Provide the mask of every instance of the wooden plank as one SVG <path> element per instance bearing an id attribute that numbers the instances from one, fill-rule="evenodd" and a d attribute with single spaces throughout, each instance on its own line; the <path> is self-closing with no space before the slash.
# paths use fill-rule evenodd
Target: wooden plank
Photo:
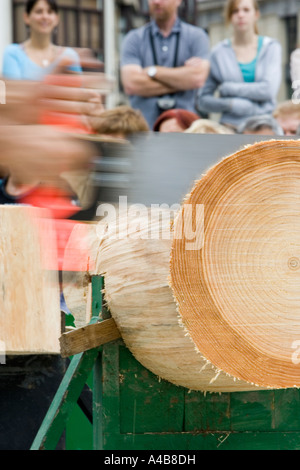
<path id="1" fill-rule="evenodd" d="M 6 355 L 51 354 L 59 354 L 59 337 L 61 333 L 61 320 L 56 241 L 56 234 L 54 225 L 47 211 L 31 207 L 14 205 L 0 207 L 0 342 L 4 344 Z"/>
<path id="2" fill-rule="evenodd" d="M 61 353 L 62 357 L 67 357 L 96 348 L 120 338 L 121 336 L 114 320 L 111 318 L 98 323 L 89 325 L 63 334 L 60 338 Z"/>

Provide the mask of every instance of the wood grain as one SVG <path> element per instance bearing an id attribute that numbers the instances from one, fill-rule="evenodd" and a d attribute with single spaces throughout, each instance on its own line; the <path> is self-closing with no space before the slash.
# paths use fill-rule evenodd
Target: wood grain
<path id="1" fill-rule="evenodd" d="M 61 333 L 61 323 L 58 272 L 52 268 L 57 267 L 56 237 L 52 222 L 45 211 L 24 206 L 0 206 L 0 213 L 0 341 L 4 343 L 6 354 L 13 355 L 42 354 L 60 354 L 59 337 Z"/>
<path id="2" fill-rule="evenodd" d="M 300 196 L 300 141 L 269 141 L 252 145 L 224 159 L 196 183 L 191 193 L 186 199 L 179 218 L 175 221 L 175 232 L 171 257 L 171 284 L 183 325 L 199 352 L 220 370 L 224 371 L 232 376 L 264 387 L 279 388 L 300 387 L 300 378 L 297 351 L 300 334 Z M 189 239 L 179 236 L 182 229 L 181 220 L 186 207 L 194 207 L 198 205 L 204 206 L 204 224 L 196 220 L 196 211 L 187 211 L 186 224 L 195 228 L 195 238 L 204 241 L 201 249 L 188 250 Z"/>
<path id="3" fill-rule="evenodd" d="M 235 379 L 219 372 L 196 351 L 195 346 L 180 323 L 175 301 L 169 285 L 169 266 L 172 241 L 172 227 L 174 215 L 171 211 L 156 209 L 151 212 L 130 217 L 121 216 L 115 221 L 108 222 L 105 231 L 101 223 L 96 231 L 91 226 L 89 236 L 90 244 L 94 259 L 94 274 L 103 274 L 105 282 L 104 297 L 108 308 L 119 329 L 123 340 L 136 359 L 145 367 L 158 376 L 170 382 L 190 389 L 215 392 L 253 390 L 258 388 L 250 384 Z M 81 323 L 85 317 L 88 287 L 83 281 L 87 272 L 77 273 L 77 282 L 73 292 L 70 283 L 66 282 L 67 292 L 65 296 L 68 306 L 74 315 L 76 324 Z M 71 256 L 77 244 L 80 229 L 76 228 L 72 234 L 66 249 L 66 256 Z"/>
<path id="4" fill-rule="evenodd" d="M 80 328 L 74 330 L 63 334 L 60 338 L 61 353 L 62 357 L 67 357 L 99 347 L 102 345 L 118 339 L 121 337 L 120 333 L 115 322 L 112 318 L 107 320 L 106 320 Z"/>

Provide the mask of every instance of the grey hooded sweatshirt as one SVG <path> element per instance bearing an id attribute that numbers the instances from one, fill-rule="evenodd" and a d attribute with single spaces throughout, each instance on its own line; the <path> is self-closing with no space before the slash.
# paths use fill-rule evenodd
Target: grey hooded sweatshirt
<path id="1" fill-rule="evenodd" d="M 264 114 L 271 114 L 276 106 L 276 98 L 281 82 L 282 73 L 281 52 L 281 46 L 278 41 L 269 37 L 264 37 L 262 46 L 257 59 L 255 77 L 255 82 L 251 83 L 244 81 L 242 73 L 238 64 L 235 53 L 228 39 L 223 41 L 213 48 L 211 55 L 211 67 L 210 74 L 203 88 L 199 90 L 197 101 L 197 107 L 199 112 L 212 113 L 222 113 L 220 121 L 223 124 L 227 124 L 237 127 L 246 119 L 252 116 Z M 219 96 L 214 95 L 218 89 Z"/>

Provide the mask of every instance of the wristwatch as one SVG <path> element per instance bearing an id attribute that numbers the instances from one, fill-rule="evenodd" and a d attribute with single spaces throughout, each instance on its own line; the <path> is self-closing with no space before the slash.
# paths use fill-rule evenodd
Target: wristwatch
<path id="1" fill-rule="evenodd" d="M 150 66 L 147 72 L 148 76 L 152 79 L 155 79 L 155 77 L 157 73 L 157 68 L 155 66 L 151 66 L 151 68 Z"/>

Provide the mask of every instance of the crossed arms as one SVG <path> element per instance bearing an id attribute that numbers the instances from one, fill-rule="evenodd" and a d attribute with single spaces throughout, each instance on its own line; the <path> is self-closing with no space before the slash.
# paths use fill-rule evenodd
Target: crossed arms
<path id="1" fill-rule="evenodd" d="M 148 67 L 144 68 L 138 65 L 125 65 L 121 71 L 121 77 L 126 95 L 136 95 L 144 97 L 152 97 L 165 95 L 193 89 L 201 88 L 204 84 L 207 78 L 210 68 L 210 64 L 208 60 L 197 57 L 192 57 L 185 62 L 184 66 L 173 68 L 157 66 L 157 73 L 154 80 L 147 75 Z"/>

